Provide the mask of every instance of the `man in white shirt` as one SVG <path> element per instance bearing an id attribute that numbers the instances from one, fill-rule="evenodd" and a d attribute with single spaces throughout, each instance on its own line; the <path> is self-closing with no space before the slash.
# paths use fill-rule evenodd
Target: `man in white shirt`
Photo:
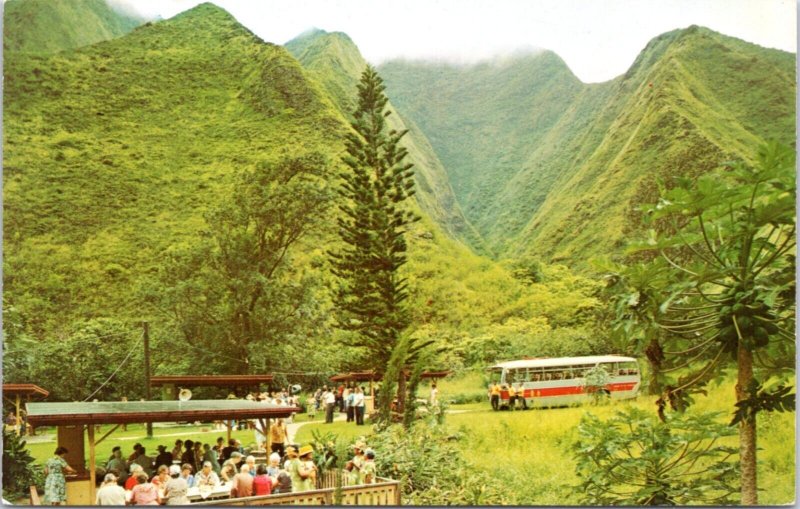
<path id="1" fill-rule="evenodd" d="M 211 462 L 207 461 L 203 463 L 203 468 L 194 477 L 194 485 L 200 487 L 201 489 L 206 488 L 213 488 L 220 485 L 220 480 L 216 473 L 213 470 Z"/>
<path id="2" fill-rule="evenodd" d="M 353 404 L 355 411 L 355 417 L 356 425 L 364 425 L 365 399 L 363 390 L 361 387 L 357 387 L 353 396 Z"/>
<path id="3" fill-rule="evenodd" d="M 104 482 L 97 492 L 96 495 L 96 505 L 117 505 L 122 506 L 126 505 L 126 494 L 124 488 L 118 485 L 116 476 L 110 473 L 105 475 Z"/>
<path id="4" fill-rule="evenodd" d="M 336 399 L 335 393 L 333 391 L 329 391 L 324 394 L 324 400 L 326 407 L 326 423 L 333 423 L 334 410 Z"/>

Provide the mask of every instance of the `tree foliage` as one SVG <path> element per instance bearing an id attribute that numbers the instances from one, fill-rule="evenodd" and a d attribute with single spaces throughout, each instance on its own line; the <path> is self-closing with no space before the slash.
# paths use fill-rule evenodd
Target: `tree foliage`
<path id="1" fill-rule="evenodd" d="M 232 193 L 207 215 L 203 243 L 170 249 L 159 280 L 170 289 L 157 306 L 177 325 L 184 341 L 196 348 L 198 365 L 215 370 L 243 372 L 273 368 L 275 355 L 282 345 L 303 339 L 303 332 L 321 324 L 320 311 L 322 289 L 318 278 L 304 270 L 304 263 L 297 263 L 299 256 L 295 251 L 319 228 L 323 216 L 328 209 L 331 197 L 326 181 L 327 163 L 321 154 L 312 153 L 299 157 L 286 157 L 274 163 L 263 163 L 254 170 L 241 172 Z"/>
<path id="2" fill-rule="evenodd" d="M 728 426 L 717 421 L 719 414 L 672 414 L 662 423 L 652 415 L 633 406 L 604 421 L 591 414 L 585 414 L 578 428 L 579 438 L 571 447 L 577 462 L 576 471 L 582 482 L 576 488 L 583 497 L 582 503 L 594 505 L 720 505 L 736 502 L 738 467 L 735 459 L 736 449 L 722 444 L 722 439 L 735 433 Z"/>
<path id="3" fill-rule="evenodd" d="M 406 132 L 386 131 L 385 118 L 391 112 L 384 112 L 387 101 L 381 79 L 370 65 L 362 75 L 358 88 L 358 103 L 352 124 L 353 132 L 348 133 L 346 139 L 347 155 L 342 158 L 348 169 L 341 173 L 342 184 L 339 193 L 342 199 L 339 204 L 338 232 L 342 242 L 342 248 L 331 252 L 333 271 L 341 283 L 335 295 L 339 327 L 356 332 L 358 345 L 369 347 L 368 365 L 380 371 L 384 369 L 401 334 L 411 322 L 405 302 L 408 296 L 407 281 L 400 271 L 407 261 L 407 243 L 405 237 L 408 226 L 419 219 L 404 202 L 414 194 L 412 164 L 402 162 L 408 152 L 398 144 Z"/>
<path id="4" fill-rule="evenodd" d="M 730 163 L 724 168 L 696 179 L 679 178 L 672 189 L 663 189 L 658 203 L 645 208 L 645 216 L 651 226 L 658 221 L 661 234 L 651 229 L 647 240 L 633 246 L 634 251 L 655 253 L 659 257 L 631 268 L 618 267 L 612 278 L 616 287 L 617 328 L 639 342 L 638 349 L 646 354 L 657 381 L 663 382 L 659 408 L 663 419 L 665 406 L 681 411 L 691 402 L 691 393 L 703 391 L 704 384 L 723 375 L 723 368 L 735 364 L 738 373 L 737 398 L 742 468 L 742 503 L 756 503 L 755 455 L 756 451 L 755 412 L 760 409 L 784 409 L 785 386 L 779 385 L 776 391 L 752 391 L 760 385 L 755 376 L 785 378 L 794 374 L 795 276 L 795 154 L 793 149 L 773 142 L 760 146 L 755 164 Z"/>
<path id="5" fill-rule="evenodd" d="M 34 483 L 36 477 L 33 465 L 34 459 L 26 448 L 26 441 L 21 439 L 16 433 L 10 430 L 3 429 L 2 480 L 3 497 L 7 499 L 12 500 L 28 492 L 29 487 Z"/>

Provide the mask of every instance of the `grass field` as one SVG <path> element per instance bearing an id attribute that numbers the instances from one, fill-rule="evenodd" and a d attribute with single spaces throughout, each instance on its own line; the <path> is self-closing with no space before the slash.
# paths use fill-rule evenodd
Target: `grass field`
<path id="1" fill-rule="evenodd" d="M 574 505 L 580 502 L 571 487 L 579 483 L 575 473 L 575 464 L 568 447 L 577 439 L 577 427 L 583 414 L 590 412 L 605 420 L 616 411 L 632 405 L 655 413 L 654 397 L 642 395 L 636 400 L 602 405 L 509 412 L 493 412 L 487 402 L 451 406 L 445 424 L 450 430 L 461 433 L 460 449 L 477 474 L 501 485 L 516 497 L 515 503 L 526 505 Z M 758 429 L 759 450 L 758 454 L 759 502 L 766 505 L 792 504 L 795 497 L 795 413 L 760 414 Z M 734 389 L 732 381 L 710 389 L 708 397 L 698 397 L 689 412 L 723 411 L 722 421 L 729 421 L 734 401 Z M 440 398 L 446 401 L 454 395 L 482 391 L 480 373 L 472 373 L 462 378 L 439 381 Z M 363 431 L 372 431 L 369 427 L 359 429 L 349 423 L 335 423 L 330 425 L 314 424 L 304 426 L 297 435 L 304 440 L 309 439 L 313 428 L 338 432 L 342 440 L 351 441 Z M 728 439 L 729 445 L 738 446 L 738 437 Z M 419 395 L 427 394 L 427 387 L 421 387 Z"/>

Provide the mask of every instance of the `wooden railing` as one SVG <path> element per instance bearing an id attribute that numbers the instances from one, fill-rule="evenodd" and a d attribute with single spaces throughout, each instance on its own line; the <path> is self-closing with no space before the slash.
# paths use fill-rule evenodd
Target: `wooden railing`
<path id="1" fill-rule="evenodd" d="M 328 487 L 320 489 L 303 492 L 239 498 L 221 499 L 194 503 L 191 505 L 236 506 L 283 505 L 334 505 L 336 488 Z M 391 479 L 377 478 L 378 482 L 374 484 L 343 486 L 341 490 L 341 505 L 369 505 L 373 506 L 400 505 L 400 487 L 399 482 Z"/>

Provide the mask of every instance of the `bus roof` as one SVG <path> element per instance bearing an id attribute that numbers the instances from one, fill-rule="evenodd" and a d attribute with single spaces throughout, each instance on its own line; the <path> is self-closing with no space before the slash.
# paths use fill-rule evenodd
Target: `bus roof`
<path id="1" fill-rule="evenodd" d="M 563 357 L 557 358 L 540 358 L 517 360 L 499 363 L 487 368 L 491 370 L 505 369 L 547 367 L 572 365 L 581 364 L 591 364 L 617 362 L 636 362 L 636 358 L 614 355 L 606 355 L 602 356 Z"/>

